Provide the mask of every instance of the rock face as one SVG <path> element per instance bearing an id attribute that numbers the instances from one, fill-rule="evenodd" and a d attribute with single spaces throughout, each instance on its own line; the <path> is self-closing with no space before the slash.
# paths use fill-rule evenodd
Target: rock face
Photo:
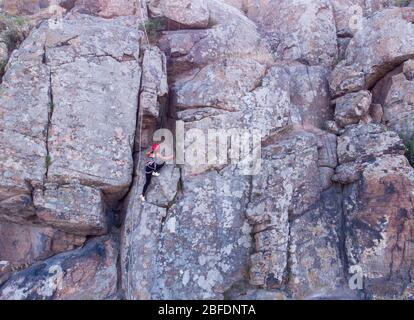
<path id="1" fill-rule="evenodd" d="M 368 114 L 371 105 L 372 99 L 372 94 L 368 91 L 361 91 L 357 93 L 350 93 L 337 99 L 336 102 L 335 115 L 335 119 L 338 124 L 343 127 L 353 124 L 357 124 L 361 120 Z"/>
<path id="2" fill-rule="evenodd" d="M 414 138 L 413 134 L 414 126 L 414 111 L 413 107 L 414 103 L 414 81 L 413 74 L 414 68 L 413 66 L 414 60 L 408 60 L 401 66 L 397 68 L 388 74 L 374 87 L 373 92 L 375 101 L 382 106 L 384 114 L 383 115 L 382 121 L 399 134 L 404 140 L 410 140 Z"/>
<path id="3" fill-rule="evenodd" d="M 309 65 L 318 65 L 331 66 L 335 62 L 337 55 L 336 32 L 333 10 L 330 1 L 320 0 L 310 2 L 305 0 L 283 1 L 248 1 L 247 8 L 247 15 L 263 29 L 268 37 L 272 50 L 277 58 L 288 60 L 290 59 L 297 60 Z"/>
<path id="4" fill-rule="evenodd" d="M 210 18 L 207 2 L 202 0 L 191 0 L 193 1 L 185 0 L 163 0 L 159 1 L 152 1 L 150 8 L 153 14 L 156 14 L 164 16 L 168 19 L 177 24 L 185 28 L 206 28 L 209 22 L 209 16 Z"/>
<path id="5" fill-rule="evenodd" d="M 341 171 L 343 167 L 351 166 L 351 171 L 357 171 L 358 177 L 351 183 L 346 183 L 343 201 L 345 209 L 344 213 L 346 221 L 346 247 L 349 264 L 361 266 L 365 277 L 364 293 L 370 298 L 397 298 L 403 296 L 406 289 L 410 283 L 412 258 L 412 235 L 409 231 L 414 221 L 410 213 L 413 205 L 412 192 L 405 192 L 413 189 L 413 180 L 414 172 L 407 160 L 403 155 L 405 150 L 401 140 L 396 137 L 390 139 L 390 135 L 397 134 L 382 129 L 376 133 L 364 133 L 375 145 L 351 133 L 363 130 L 364 125 L 349 128 L 347 137 L 338 141 L 338 149 L 340 165 L 336 170 Z M 356 147 L 345 145 L 350 140 Z M 352 154 L 353 150 L 365 150 Z M 379 139 L 387 139 L 381 143 Z"/>
<path id="6" fill-rule="evenodd" d="M 54 254 L 65 251 L 71 250 L 78 246 L 82 245 L 85 240 L 85 237 L 69 234 L 47 227 L 30 226 L 26 225 L 20 225 L 12 223 L 2 222 L 0 225 L 0 237 L 1 241 L 0 260 L 8 262 L 16 266 L 44 259 Z"/>
<path id="7" fill-rule="evenodd" d="M 397 7 L 395 1 L 325 0 L 310 1 L 224 0 L 187 1 L 151 0 L 2 1 L 1 5 L 0 38 L 1 81 L 0 88 L 0 244 L 0 300 L 21 299 L 414 299 L 413 271 L 414 170 L 405 156 L 413 154 L 414 14 L 411 7 Z M 165 155 L 175 152 L 175 161 L 168 161 L 158 176 L 153 177 L 144 202 L 140 197 L 145 180 L 146 153 L 153 142 L 167 142 L 173 132 L 175 140 Z"/>
<path id="8" fill-rule="evenodd" d="M 57 255 L 42 262 L 36 264 L 23 271 L 14 274 L 0 289 L 0 297 L 5 300 L 30 300 L 34 299 L 45 300 L 55 299 L 72 300 L 104 299 L 109 298 L 116 292 L 117 275 L 116 265 L 117 253 L 117 249 L 112 239 L 99 238 L 90 242 L 82 248 Z"/>
<path id="9" fill-rule="evenodd" d="M 108 20 L 85 15 L 71 14 L 66 17 L 59 29 L 51 28 L 48 23 L 40 24 L 11 56 L 1 86 L 1 144 L 4 151 L 1 156 L 0 215 L 3 230 L 8 229 L 2 236 L 1 260 L 9 262 L 8 273 L 60 252 L 71 250 L 83 244 L 85 237 L 105 234 L 111 231 L 111 214 L 128 190 L 132 179 L 133 165 L 133 153 L 141 76 L 140 40 L 143 33 L 139 30 L 136 18 L 131 17 Z M 105 298 L 116 291 L 116 254 L 111 248 L 113 257 L 103 262 L 115 275 L 111 289 L 103 287 L 103 294 L 99 292 L 100 271 L 91 267 L 96 263 L 88 260 L 76 273 L 84 273 L 81 268 L 90 269 L 86 282 L 82 282 L 82 276 L 74 282 L 68 280 L 60 292 L 44 295 L 31 295 L 32 298 Z M 50 281 L 47 269 L 43 278 L 34 278 L 25 284 L 31 291 Z M 31 298 L 28 296 L 13 296 L 2 291 L 1 298 Z M 69 263 L 75 263 L 75 258 L 68 256 Z M 4 286 L 12 286 L 11 279 Z M 22 280 L 30 276 L 24 273 Z M 96 288 L 89 288 L 88 282 Z M 72 291 L 78 286 L 79 292 Z"/>
<path id="10" fill-rule="evenodd" d="M 348 46 L 345 59 L 334 70 L 332 74 L 330 83 L 333 95 L 338 96 L 346 93 L 358 91 L 364 89 L 369 89 L 388 72 L 406 60 L 412 57 L 413 53 L 411 44 L 414 39 L 413 12 L 413 8 L 394 8 L 379 12 L 369 19 L 363 19 L 362 23 L 364 27 L 357 31 Z M 387 21 L 386 26 L 383 26 L 383 21 Z M 399 37 L 392 36 L 399 33 Z"/>

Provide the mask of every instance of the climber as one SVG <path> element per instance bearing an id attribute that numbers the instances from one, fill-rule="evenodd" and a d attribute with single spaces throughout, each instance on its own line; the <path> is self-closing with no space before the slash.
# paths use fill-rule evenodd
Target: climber
<path id="1" fill-rule="evenodd" d="M 146 162 L 145 171 L 146 181 L 141 195 L 141 199 L 144 203 L 146 200 L 145 195 L 149 185 L 150 185 L 153 176 L 159 176 L 159 172 L 165 164 L 165 160 L 166 161 L 173 159 L 173 156 L 164 157 L 159 152 L 161 148 L 159 144 L 154 144 L 146 155 L 151 159 Z"/>

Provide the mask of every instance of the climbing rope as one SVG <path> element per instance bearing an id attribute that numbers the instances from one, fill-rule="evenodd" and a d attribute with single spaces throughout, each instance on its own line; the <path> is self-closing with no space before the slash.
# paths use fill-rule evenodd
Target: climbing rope
<path id="1" fill-rule="evenodd" d="M 138 132 L 138 156 L 135 170 L 140 171 L 141 155 L 142 128 L 143 123 L 143 119 L 141 107 L 138 104 L 138 121 L 139 125 Z M 141 16 L 141 22 L 143 26 L 144 33 L 148 48 L 150 45 L 148 35 L 146 28 L 144 16 L 142 9 L 142 0 L 140 0 L 138 4 Z M 126 290 L 130 297 L 131 296 L 130 281 L 129 282 L 130 269 L 127 270 L 126 275 L 128 280 L 126 284 Z M 137 201 L 139 196 L 138 191 L 139 193 L 139 187 L 137 182 L 137 184 L 133 194 L 133 201 Z M 132 228 L 134 228 L 138 221 L 138 215 L 133 213 L 132 220 Z M 131 268 L 132 264 L 132 252 L 134 252 L 129 250 L 128 259 L 128 268 Z M 128 243 L 130 249 L 133 245 L 133 237 L 129 237 Z M 138 175 L 134 178 L 139 182 L 140 175 Z M 139 27 L 138 25 L 139 30 L 141 30 Z"/>

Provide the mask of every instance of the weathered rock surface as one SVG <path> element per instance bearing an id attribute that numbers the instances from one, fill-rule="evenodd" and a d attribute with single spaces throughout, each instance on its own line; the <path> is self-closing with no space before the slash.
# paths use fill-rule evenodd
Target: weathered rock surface
<path id="1" fill-rule="evenodd" d="M 412 247 L 414 172 L 405 156 L 413 130 L 413 16 L 412 8 L 396 8 L 394 1 L 327 0 L 307 1 L 222 0 L 190 1 L 94 0 L 24 1 L 7 4 L 10 12 L 27 14 L 34 28 L 18 48 L 0 37 L 0 60 L 7 63 L 0 90 L 0 203 L 0 299 L 412 299 L 413 294 Z M 187 139 L 174 141 L 187 149 L 176 154 L 178 164 L 168 163 L 153 180 L 144 203 L 139 197 L 145 180 L 146 149 L 161 136 L 152 137 L 158 128 L 168 128 Z M 364 288 L 352 291 L 350 267 L 362 268 Z M 248 134 L 257 133 L 250 141 L 251 150 L 240 148 Z M 206 134 L 216 129 L 215 135 L 193 140 L 195 133 Z M 212 156 L 210 143 L 224 148 Z M 193 163 L 194 153 L 204 155 L 204 161 Z"/>
<path id="2" fill-rule="evenodd" d="M 44 28 L 40 28 L 33 31 L 30 39 L 26 39 L 18 50 L 13 52 L 7 71 L 2 80 L 0 100 L 0 142 L 3 151 L 0 156 L 0 201 L 1 215 L 5 214 L 4 210 L 7 210 L 7 214 L 12 213 L 23 215 L 31 215 L 33 211 L 30 198 L 31 187 L 42 186 L 45 173 L 47 152 L 46 143 L 46 133 L 48 125 L 49 87 L 49 72 L 47 66 L 43 62 L 45 35 Z"/>
<path id="3" fill-rule="evenodd" d="M 129 16 L 136 15 L 144 20 L 147 19 L 147 10 L 145 5 L 145 1 L 141 0 L 71 0 L 73 4 L 74 8 L 73 10 L 77 12 L 95 15 L 100 16 L 106 18 L 111 18 L 119 16 Z"/>
<path id="4" fill-rule="evenodd" d="M 412 244 L 413 240 L 412 230 L 414 219 L 412 215 L 413 201 L 412 191 L 414 187 L 414 172 L 405 157 L 388 155 L 376 159 L 374 162 L 366 164 L 359 181 L 346 187 L 344 191 L 344 204 L 346 220 L 346 246 L 349 264 L 361 266 L 364 276 L 364 291 L 368 298 L 401 298 L 406 288 L 411 282 L 411 267 L 414 260 Z"/>
<path id="5" fill-rule="evenodd" d="M 39 220 L 60 230 L 64 230 L 73 234 L 86 235 L 95 235 L 104 234 L 108 228 L 105 208 L 100 191 L 89 187 L 72 185 L 58 187 L 52 185 L 48 185 L 45 190 L 35 190 L 33 194 L 33 201 L 36 208 L 36 214 Z"/>
<path id="6" fill-rule="evenodd" d="M 240 181 L 240 177 L 234 174 L 232 170 L 227 169 L 220 174 L 214 171 L 204 175 L 202 181 L 195 176 L 181 177 L 183 189 L 178 191 L 186 197 L 179 196 L 165 208 L 152 204 L 156 201 L 148 199 L 148 203 L 141 204 L 137 196 L 131 196 L 127 210 L 127 219 L 124 229 L 124 239 L 130 242 L 123 246 L 124 251 L 123 258 L 126 297 L 132 299 L 187 299 L 223 298 L 223 294 L 235 281 L 243 279 L 246 270 L 250 244 L 250 228 L 244 217 L 244 210 L 248 197 L 248 187 L 247 178 Z M 141 243 L 145 243 L 144 247 L 136 247 Z M 218 201 L 219 196 L 225 202 Z M 142 190 L 140 186 L 136 194 Z"/>
<path id="7" fill-rule="evenodd" d="M 394 8 L 380 11 L 370 18 L 364 18 L 362 22 L 362 28 L 356 32 L 348 46 L 345 59 L 337 65 L 332 74 L 330 83 L 332 94 L 338 96 L 348 93 L 370 88 L 387 73 L 403 62 L 413 57 L 414 53 L 412 45 L 414 38 L 414 25 L 413 27 L 414 16 L 412 8 Z M 383 21 L 387 21 L 386 25 Z M 399 37 L 395 37 L 398 33 Z"/>
<path id="8" fill-rule="evenodd" d="M 177 23 L 179 27 L 186 28 L 206 28 L 208 25 L 210 16 L 208 8 L 208 1 L 200 0 L 163 0 L 159 1 L 150 1 L 150 10 L 153 14 L 158 15 L 162 15 L 164 16 L 173 22 Z"/>
<path id="9" fill-rule="evenodd" d="M 321 298 L 339 294 L 344 287 L 343 264 L 338 244 L 340 240 L 340 225 L 341 217 L 337 207 L 340 202 L 340 192 L 325 183 L 324 175 L 328 174 L 326 180 L 330 180 L 337 163 L 336 154 L 336 137 L 325 133 L 298 131 L 290 134 L 278 142 L 264 149 L 264 161 L 261 174 L 253 177 L 252 192 L 247 213 L 250 223 L 254 226 L 255 252 L 251 257 L 250 283 L 265 289 L 283 289 L 290 293 L 291 297 L 298 299 Z"/>
<path id="10" fill-rule="evenodd" d="M 411 266 L 414 260 L 412 253 L 412 235 L 410 230 L 414 221 L 411 215 L 413 204 L 412 196 L 414 171 L 404 156 L 406 150 L 402 141 L 395 132 L 387 130 L 385 126 L 377 124 L 361 124 L 347 127 L 345 131 L 338 139 L 338 157 L 340 165 L 336 170 L 336 174 L 333 179 L 345 185 L 343 193 L 344 236 L 347 264 L 361 268 L 364 278 L 364 288 L 362 292 L 366 298 L 382 299 L 387 298 L 400 298 L 407 295 L 407 289 L 411 282 Z"/>
<path id="11" fill-rule="evenodd" d="M 80 300 L 103 299 L 108 298 L 116 292 L 117 276 L 116 262 L 117 260 L 117 247 L 113 239 L 107 238 L 98 238 L 87 243 L 84 247 L 64 253 L 55 256 L 42 262 L 37 263 L 27 269 L 17 273 L 10 277 L 3 285 L 0 289 L 0 300 L 30 300 L 34 299 L 43 300 L 55 299 L 68 300 Z"/>
<path id="12" fill-rule="evenodd" d="M 251 255 L 250 283 L 270 289 L 280 287 L 286 274 L 289 240 L 289 216 L 298 215 L 316 201 L 321 190 L 317 165 L 318 153 L 316 142 L 310 134 L 302 133 L 283 140 L 278 144 L 273 144 L 264 150 L 261 174 L 253 177 L 252 184 L 252 192 L 247 212 L 248 221 L 254 226 L 253 230 L 255 241 L 255 254 Z M 300 146 L 297 150 L 294 146 Z M 306 194 L 300 192 L 306 190 Z"/>
<path id="13" fill-rule="evenodd" d="M 359 160 L 365 161 L 384 154 L 404 155 L 406 150 L 404 145 L 401 140 L 395 132 L 387 130 L 386 126 L 375 124 L 370 124 L 368 125 L 357 125 L 349 126 L 345 131 L 338 139 L 338 150 L 337 148 L 339 163 L 342 164 L 353 161 Z"/>
<path id="14" fill-rule="evenodd" d="M 350 93 L 341 97 L 336 100 L 335 115 L 335 120 L 340 126 L 345 127 L 348 125 L 355 124 L 359 123 L 368 113 L 371 105 L 372 99 L 372 94 L 368 91 L 362 91 L 355 93 Z"/>
<path id="15" fill-rule="evenodd" d="M 265 33 L 273 52 L 278 59 L 297 60 L 308 65 L 315 65 L 332 66 L 336 61 L 338 52 L 337 51 L 336 30 L 333 9 L 330 1 L 322 0 L 313 1 L 301 0 L 283 0 L 281 1 L 248 1 L 247 10 L 248 17 L 255 21 Z"/>
<path id="16" fill-rule="evenodd" d="M 99 233 L 104 232 L 102 201 L 100 191 L 102 191 L 109 202 L 120 199 L 130 186 L 133 161 L 132 157 L 141 69 L 139 61 L 139 40 L 142 35 L 132 18 L 121 18 L 109 21 L 98 18 L 75 15 L 66 19 L 63 24 L 64 32 L 48 28 L 47 24 L 41 24 L 13 55 L 7 72 L 3 78 L 1 101 L 1 144 L 5 151 L 1 165 L 1 207 L 8 211 L 0 215 L 32 216 L 35 209 L 31 200 L 32 189 L 45 189 L 45 182 L 51 182 L 66 186 L 57 198 L 52 196 L 49 201 L 59 198 L 60 206 L 55 203 L 48 204 L 48 196 L 38 199 L 40 208 L 47 208 L 48 214 L 41 210 L 42 220 L 51 218 L 53 225 L 74 230 L 73 222 L 75 212 L 79 220 L 89 221 L 86 226 L 79 222 L 80 234 L 88 231 Z M 71 189 L 67 186 L 76 183 L 86 187 Z M 15 111 L 25 107 L 23 118 Z M 83 209 L 91 210 L 91 215 L 85 218 Z M 63 212 L 66 212 L 64 221 L 58 222 Z M 50 194 L 52 190 L 46 190 L 46 194 Z M 85 79 L 85 84 L 78 79 Z M 108 83 L 109 78 L 115 80 Z"/>
<path id="17" fill-rule="evenodd" d="M 64 28 L 65 33 L 51 31 L 48 35 L 46 50 L 46 61 L 51 69 L 51 85 L 52 105 L 48 143 L 48 154 L 50 158 L 47 175 L 48 180 L 62 184 L 76 180 L 85 185 L 100 188 L 111 196 L 119 197 L 123 195 L 131 182 L 132 162 L 132 150 L 136 124 L 137 102 L 140 83 L 141 69 L 138 61 L 140 32 L 133 20 L 118 19 L 111 21 L 84 16 L 65 20 Z M 93 73 L 93 81 L 88 80 Z M 79 79 L 84 79 L 85 83 L 80 82 Z"/>
<path id="18" fill-rule="evenodd" d="M 137 132 L 140 132 L 135 138 L 135 150 L 139 150 L 140 147 L 148 146 L 151 144 L 154 131 L 168 115 L 165 105 L 168 101 L 168 95 L 169 91 L 167 79 L 167 65 L 165 55 L 156 47 L 150 47 L 144 51 L 142 65 L 142 74 L 139 101 L 139 123 L 137 123 Z"/>
<path id="19" fill-rule="evenodd" d="M 0 8 L 12 14 L 25 15 L 43 16 L 48 18 L 57 14 L 61 17 L 68 11 L 73 10 L 71 11 L 87 14 L 99 16 L 106 18 L 111 18 L 119 16 L 129 16 L 136 15 L 145 19 L 147 19 L 147 12 L 144 0 L 29 0 L 9 1 L 7 0 L 0 3 Z"/>
<path id="20" fill-rule="evenodd" d="M 0 222 L 0 260 L 9 262 L 15 265 L 19 265 L 27 263 L 32 263 L 39 260 L 45 259 L 54 254 L 74 249 L 76 247 L 82 245 L 85 240 L 84 237 L 69 234 L 46 227 L 24 225 L 20 225 L 12 223 Z"/>
<path id="21" fill-rule="evenodd" d="M 413 76 L 414 68 L 413 66 L 414 60 L 409 60 L 401 66 L 397 68 L 382 79 L 373 89 L 374 100 L 382 106 L 384 115 L 383 113 L 382 121 L 389 127 L 396 132 L 403 138 L 408 141 L 414 138 L 414 80 Z"/>

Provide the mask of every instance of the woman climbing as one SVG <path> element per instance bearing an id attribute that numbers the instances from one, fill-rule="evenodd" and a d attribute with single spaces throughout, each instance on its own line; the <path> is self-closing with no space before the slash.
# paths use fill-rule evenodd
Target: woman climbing
<path id="1" fill-rule="evenodd" d="M 146 201 L 145 195 L 149 185 L 150 185 L 152 178 L 152 176 L 159 176 L 159 172 L 164 165 L 165 165 L 165 161 L 167 161 L 173 159 L 173 156 L 165 157 L 160 154 L 160 145 L 158 144 L 154 144 L 151 148 L 147 155 L 151 159 L 147 161 L 145 168 L 146 181 L 141 195 L 141 199 L 142 201 Z"/>

